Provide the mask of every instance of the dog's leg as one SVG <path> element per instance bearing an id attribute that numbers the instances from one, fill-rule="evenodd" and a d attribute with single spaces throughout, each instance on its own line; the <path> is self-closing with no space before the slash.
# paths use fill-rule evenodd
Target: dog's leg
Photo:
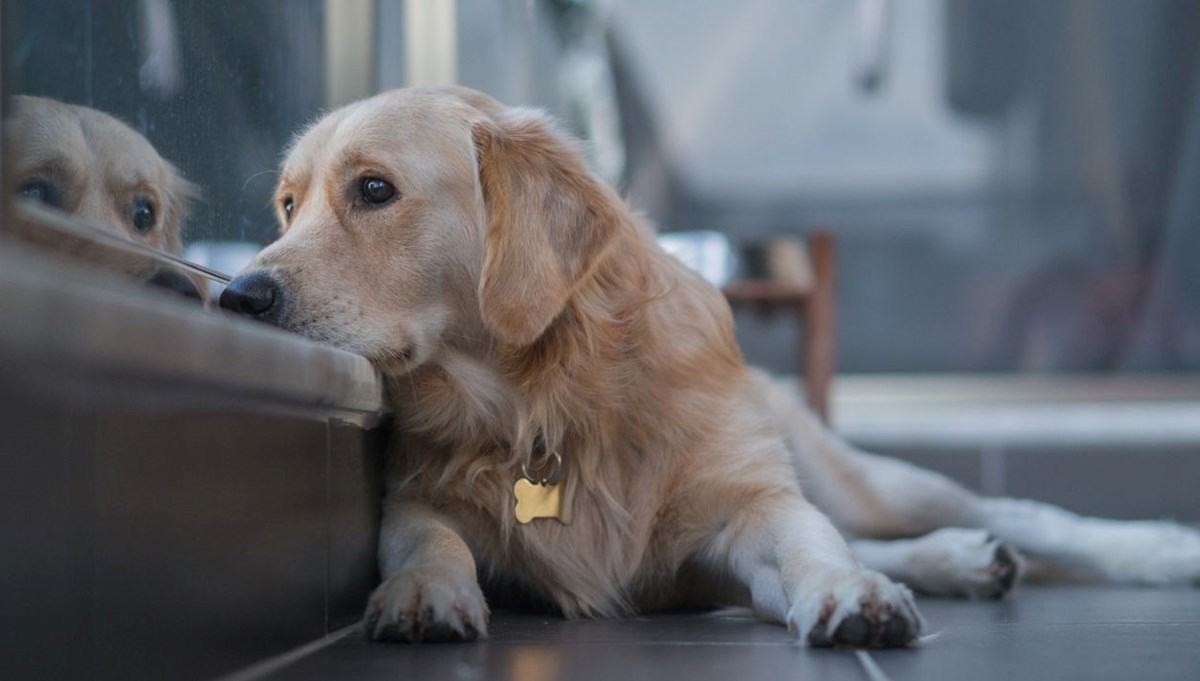
<path id="1" fill-rule="evenodd" d="M 914 539 L 882 540 L 855 539 L 849 543 L 856 559 L 864 566 L 878 571 L 920 592 L 932 595 L 977 598 L 1000 598 L 1014 586 L 1022 570 L 1022 561 L 1017 553 L 983 529 L 944 528 Z"/>
<path id="2" fill-rule="evenodd" d="M 981 497 L 944 476 L 898 460 L 862 452 L 827 430 L 803 405 L 793 388 L 759 373 L 759 381 L 778 428 L 788 442 L 805 494 L 842 530 L 855 536 L 873 539 L 915 537 L 947 526 L 985 529 L 1004 542 L 1033 557 L 1070 567 L 1109 581 L 1148 584 L 1200 583 L 1200 532 L 1174 523 L 1113 521 L 1080 516 L 1047 504 L 1032 501 Z"/>
<path id="3" fill-rule="evenodd" d="M 380 565 L 383 581 L 370 598 L 364 621 L 366 633 L 372 638 L 414 641 L 455 640 L 472 640 L 486 636 L 488 609 L 477 580 L 475 562 L 465 542 L 441 515 L 420 502 L 388 500 L 385 504 L 380 540 Z"/>
<path id="4" fill-rule="evenodd" d="M 785 497 L 777 493 L 766 498 L 746 504 L 712 541 L 706 557 L 724 566 L 749 588 L 753 608 L 762 618 L 783 623 L 803 641 L 815 646 L 841 645 L 883 647 L 904 646 L 914 641 L 924 627 L 909 590 L 879 573 L 861 568 L 854 560 L 847 545 L 826 517 L 796 493 Z"/>
<path id="5" fill-rule="evenodd" d="M 826 428 L 804 405 L 793 386 L 756 371 L 759 386 L 776 428 L 784 437 L 806 497 L 827 514 L 839 529 L 857 537 L 880 539 L 917 537 L 944 527 L 963 526 L 972 516 L 976 495 L 944 476 L 901 461 L 863 452 L 851 446 Z"/>
<path id="6" fill-rule="evenodd" d="M 1036 558 L 1075 569 L 1112 582 L 1154 585 L 1200 585 L 1200 532 L 1175 523 L 1156 521 L 1119 521 L 1080 516 L 1049 504 L 1020 499 L 998 498 L 979 498 L 973 506 L 974 525 L 984 528 Z"/>

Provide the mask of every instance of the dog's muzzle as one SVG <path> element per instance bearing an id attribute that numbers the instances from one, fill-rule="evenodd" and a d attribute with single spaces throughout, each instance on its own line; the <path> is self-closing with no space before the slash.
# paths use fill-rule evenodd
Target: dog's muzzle
<path id="1" fill-rule="evenodd" d="M 237 276 L 229 283 L 220 296 L 219 303 L 222 308 L 267 322 L 275 322 L 282 307 L 282 288 L 270 274 L 260 271 L 254 271 Z"/>

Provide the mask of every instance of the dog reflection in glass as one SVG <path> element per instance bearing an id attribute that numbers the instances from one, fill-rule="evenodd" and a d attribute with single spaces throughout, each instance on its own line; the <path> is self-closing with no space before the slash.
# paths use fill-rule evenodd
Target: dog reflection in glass
<path id="1" fill-rule="evenodd" d="M 66 213 L 93 228 L 177 256 L 182 250 L 181 232 L 187 204 L 197 191 L 170 163 L 164 160 L 145 137 L 109 114 L 84 106 L 68 104 L 42 97 L 13 96 L 4 125 L 7 185 L 10 196 L 27 198 Z M 143 256 L 108 248 L 92 240 L 22 224 L 18 219 L 15 230 L 23 238 L 41 247 L 197 298 L 203 298 L 204 284 Z"/>

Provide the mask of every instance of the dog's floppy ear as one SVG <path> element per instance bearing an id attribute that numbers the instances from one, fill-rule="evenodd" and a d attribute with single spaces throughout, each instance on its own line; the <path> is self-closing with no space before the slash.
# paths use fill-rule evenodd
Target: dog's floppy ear
<path id="1" fill-rule="evenodd" d="M 566 305 L 577 285 L 587 277 L 620 225 L 621 215 L 614 195 L 589 173 L 580 155 L 535 112 L 509 108 L 490 120 L 477 121 L 472 127 L 486 216 L 485 258 L 479 289 L 482 318 L 489 330 L 504 343 L 526 346 L 537 340 Z"/>
<path id="2" fill-rule="evenodd" d="M 198 187 L 183 177 L 179 170 L 164 160 L 161 174 L 162 180 L 162 200 L 164 204 L 161 208 L 162 227 L 166 237 L 166 250 L 175 255 L 181 254 L 183 246 L 183 231 L 191 202 L 200 196 Z"/>

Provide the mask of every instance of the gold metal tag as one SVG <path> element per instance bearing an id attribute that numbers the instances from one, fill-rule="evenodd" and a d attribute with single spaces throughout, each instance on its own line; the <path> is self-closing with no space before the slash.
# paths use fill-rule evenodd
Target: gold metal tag
<path id="1" fill-rule="evenodd" d="M 523 477 L 515 482 L 513 490 L 516 500 L 516 504 L 514 509 L 516 520 L 522 524 L 527 524 L 538 518 L 552 518 L 567 523 L 563 513 L 562 488 L 558 483 L 535 482 Z"/>

